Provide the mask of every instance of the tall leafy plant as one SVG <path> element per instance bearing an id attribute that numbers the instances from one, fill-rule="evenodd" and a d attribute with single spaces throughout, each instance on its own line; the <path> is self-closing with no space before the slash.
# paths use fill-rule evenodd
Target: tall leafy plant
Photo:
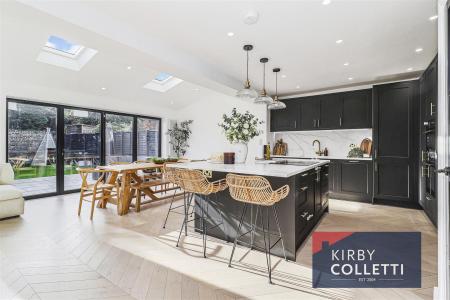
<path id="1" fill-rule="evenodd" d="M 190 126 L 194 120 L 186 120 L 179 123 L 177 121 L 173 127 L 174 128 L 168 129 L 167 135 L 168 134 L 170 138 L 169 142 L 172 146 L 173 151 L 176 153 L 177 157 L 180 157 L 184 155 L 189 147 L 188 141 L 192 132 L 191 131 Z"/>

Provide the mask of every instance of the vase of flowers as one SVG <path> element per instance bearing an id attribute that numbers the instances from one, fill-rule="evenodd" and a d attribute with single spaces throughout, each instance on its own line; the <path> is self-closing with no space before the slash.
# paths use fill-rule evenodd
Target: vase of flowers
<path id="1" fill-rule="evenodd" d="M 227 139 L 234 146 L 235 156 L 235 163 L 245 163 L 247 157 L 248 151 L 248 142 L 255 137 L 261 134 L 263 132 L 258 129 L 258 125 L 262 124 L 264 122 L 259 120 L 256 116 L 247 111 L 244 113 L 238 113 L 234 107 L 230 115 L 223 114 L 223 121 L 218 126 L 222 128 Z"/>

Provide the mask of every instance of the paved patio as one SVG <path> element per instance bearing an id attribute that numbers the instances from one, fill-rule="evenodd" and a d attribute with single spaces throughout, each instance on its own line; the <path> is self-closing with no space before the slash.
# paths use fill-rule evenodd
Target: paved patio
<path id="1" fill-rule="evenodd" d="M 48 177 L 41 177 L 26 179 L 15 180 L 14 185 L 18 188 L 24 191 L 24 196 L 27 196 L 39 194 L 51 193 L 56 191 L 56 176 L 50 176 Z M 81 184 L 81 177 L 77 174 L 72 175 L 65 175 L 64 180 L 65 190 L 79 189 Z"/>

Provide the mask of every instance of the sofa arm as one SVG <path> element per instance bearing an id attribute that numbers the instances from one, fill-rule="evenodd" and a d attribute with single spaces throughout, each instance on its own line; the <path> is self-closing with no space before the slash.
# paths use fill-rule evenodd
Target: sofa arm
<path id="1" fill-rule="evenodd" d="M 0 164 L 0 183 L 1 185 L 12 184 L 14 183 L 14 172 L 12 167 L 11 164 L 7 163 L 2 163 L 4 164 Z"/>

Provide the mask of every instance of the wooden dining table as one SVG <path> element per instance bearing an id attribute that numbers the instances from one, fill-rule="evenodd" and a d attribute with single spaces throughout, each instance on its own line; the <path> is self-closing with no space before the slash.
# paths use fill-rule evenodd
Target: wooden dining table
<path id="1" fill-rule="evenodd" d="M 149 162 L 150 163 L 136 163 L 102 166 L 98 166 L 99 169 L 111 171 L 111 176 L 106 180 L 111 184 L 115 184 L 120 174 L 121 174 L 119 195 L 117 201 L 117 210 L 119 215 L 124 215 L 128 213 L 132 200 L 135 195 L 135 191 L 132 187 L 144 183 L 144 178 L 138 175 L 138 171 L 162 169 L 163 165 Z M 142 205 L 162 200 L 173 197 L 173 193 L 167 193 L 167 191 L 171 191 L 176 192 L 177 187 L 161 188 L 165 184 L 161 179 L 161 185 L 149 186 L 141 189 L 142 192 L 150 198 L 150 199 L 141 203 Z M 98 203 L 100 208 L 106 208 L 106 201 Z M 159 190 L 155 190 L 157 186 L 161 186 Z"/>

